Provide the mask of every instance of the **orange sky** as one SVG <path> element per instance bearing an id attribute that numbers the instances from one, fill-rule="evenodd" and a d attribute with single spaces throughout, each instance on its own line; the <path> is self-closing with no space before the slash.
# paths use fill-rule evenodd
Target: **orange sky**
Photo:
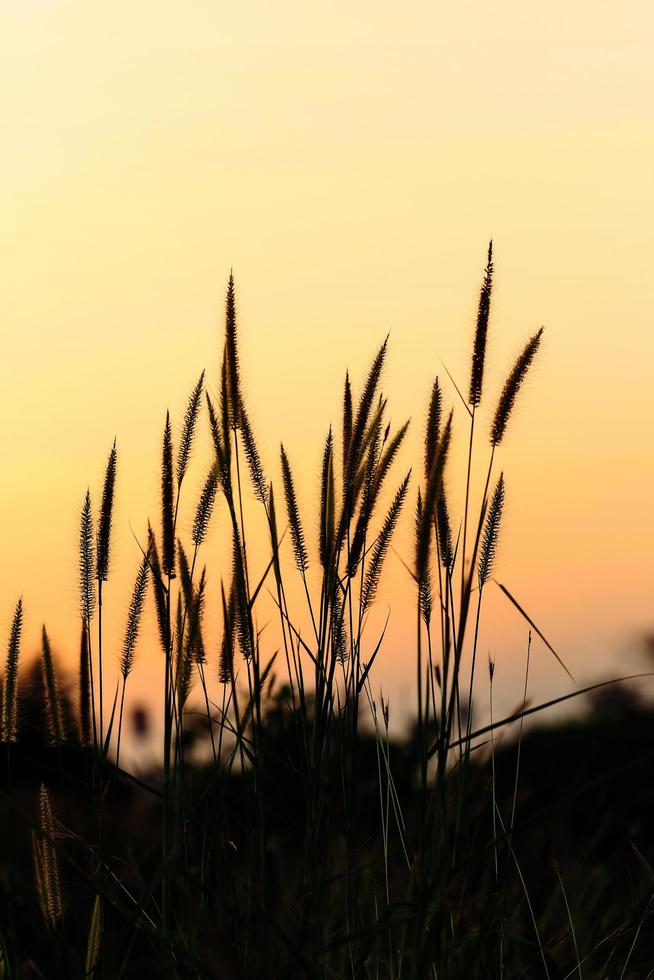
<path id="1" fill-rule="evenodd" d="M 26 603 L 25 651 L 34 651 L 42 619 L 71 663 L 77 639 L 76 548 L 78 512 L 87 483 L 97 493 L 107 451 L 116 435 L 120 453 L 114 560 L 106 607 L 117 651 L 137 555 L 131 536 L 156 509 L 160 430 L 167 406 L 180 418 L 189 389 L 204 366 L 215 390 L 224 288 L 230 265 L 237 276 L 246 393 L 268 471 L 278 480 L 278 443 L 282 437 L 297 468 L 309 527 L 315 518 L 321 438 L 338 413 L 345 366 L 358 378 L 387 330 L 392 331 L 385 385 L 394 421 L 415 419 L 403 466 L 416 454 L 431 380 L 444 362 L 465 387 L 475 308 L 488 237 L 496 242 L 496 281 L 490 334 L 488 392 L 496 392 L 524 338 L 545 323 L 544 347 L 501 455 L 509 499 L 497 571 L 542 625 L 580 680 L 639 667 L 638 636 L 652 627 L 653 480 L 651 375 L 654 243 L 653 13 L 648 2 L 448 3 L 182 3 L 136 0 L 111 4 L 5 0 L 0 9 L 2 356 L 0 360 L 0 545 L 0 594 L 6 626 L 19 593 Z M 413 618 L 405 572 L 392 555 L 382 595 L 394 593 L 392 627 L 377 679 L 401 698 L 407 684 L 401 639 Z M 508 704 L 514 700 L 526 630 L 494 596 L 482 629 L 482 648 L 496 654 Z M 543 694 L 570 689 L 539 648 L 533 680 Z M 157 656 L 148 626 L 133 684 L 145 693 Z M 190 510 L 205 472 L 200 456 L 189 478 Z M 220 513 L 208 547 L 218 551 L 225 524 Z M 399 553 L 409 552 L 408 520 L 395 541 Z M 453 480 L 464 464 L 453 456 Z"/>

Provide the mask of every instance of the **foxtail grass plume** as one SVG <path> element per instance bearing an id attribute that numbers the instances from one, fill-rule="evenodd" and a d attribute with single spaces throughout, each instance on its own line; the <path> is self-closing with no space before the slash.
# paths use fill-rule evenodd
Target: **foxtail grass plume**
<path id="1" fill-rule="evenodd" d="M 186 608 L 187 617 L 186 634 L 184 638 L 181 611 L 181 603 L 178 604 L 178 645 L 176 683 L 180 713 L 182 712 L 190 694 L 194 663 L 204 663 L 204 648 L 201 629 L 204 610 L 206 579 L 206 569 L 203 569 L 197 589 L 191 588 L 192 593 L 190 605 Z"/>
<path id="2" fill-rule="evenodd" d="M 117 454 L 115 439 L 110 453 L 106 468 L 98 526 L 96 566 L 96 577 L 99 582 L 106 581 L 108 577 L 110 552 L 110 544 L 116 476 Z"/>
<path id="3" fill-rule="evenodd" d="M 333 655 L 339 664 L 344 664 L 347 659 L 347 629 L 345 619 L 345 608 L 342 593 L 338 582 L 332 591 L 330 596 L 331 618 L 330 629 Z"/>
<path id="4" fill-rule="evenodd" d="M 370 414 L 379 384 L 387 348 L 388 336 L 373 360 L 360 400 L 353 426 L 348 455 L 348 478 L 346 491 L 351 492 L 352 481 L 361 464 L 361 457 L 369 421 Z"/>
<path id="5" fill-rule="evenodd" d="M 323 455 L 321 475 L 321 490 L 319 536 L 319 558 L 324 569 L 330 565 L 334 541 L 335 513 L 335 498 L 332 431 L 331 426 L 326 439 Z"/>
<path id="6" fill-rule="evenodd" d="M 135 650 L 140 627 L 143 608 L 146 594 L 150 564 L 150 555 L 146 552 L 141 561 L 134 584 L 128 612 L 120 664 L 120 669 L 124 680 L 126 680 L 133 666 Z"/>
<path id="7" fill-rule="evenodd" d="M 440 490 L 451 438 L 452 411 L 449 417 L 438 445 L 426 489 L 417 536 L 416 547 L 416 577 L 419 582 L 423 581 L 426 575 L 429 561 L 430 543 L 436 504 Z"/>
<path id="8" fill-rule="evenodd" d="M 81 514 L 80 529 L 79 563 L 80 583 L 80 594 L 81 616 L 89 625 L 95 612 L 96 594 L 94 576 L 94 532 L 90 492 L 87 490 Z"/>
<path id="9" fill-rule="evenodd" d="M 416 544 L 417 566 L 420 559 L 422 537 L 426 532 L 428 536 L 427 545 L 427 559 L 424 569 L 417 578 L 420 611 L 426 626 L 429 627 L 431 618 L 432 602 L 431 574 L 429 560 L 429 554 L 430 548 L 429 543 L 431 532 L 427 522 L 424 517 L 424 507 L 420 487 L 418 490 L 414 523 Z"/>
<path id="10" fill-rule="evenodd" d="M 410 420 L 407 420 L 389 441 L 388 437 L 389 431 L 387 426 L 387 432 L 384 441 L 386 445 L 382 452 L 374 475 L 375 489 L 375 493 L 378 494 L 385 478 L 403 442 L 410 425 Z"/>
<path id="11" fill-rule="evenodd" d="M 229 458 L 226 450 L 220 425 L 214 406 L 208 393 L 206 393 L 206 397 L 210 428 L 216 458 L 217 474 L 217 478 L 227 498 L 231 497 L 231 475 L 229 463 Z M 229 440 L 229 428 L 227 434 Z"/>
<path id="12" fill-rule="evenodd" d="M 188 620 L 185 653 L 189 662 L 205 663 L 204 644 L 202 634 L 202 627 L 204 615 L 206 598 L 206 567 L 203 567 L 197 587 L 193 591 L 192 599 L 188 614 Z"/>
<path id="13" fill-rule="evenodd" d="M 50 643 L 45 625 L 42 626 L 42 654 L 43 676 L 45 692 L 47 723 L 51 740 L 58 745 L 63 741 L 64 733 L 64 728 L 57 682 L 54 660 Z"/>
<path id="14" fill-rule="evenodd" d="M 539 348 L 544 327 L 541 327 L 538 331 L 527 343 L 524 349 L 518 358 L 512 370 L 503 387 L 497 407 L 491 430 L 491 444 L 496 447 L 502 440 L 518 393 L 523 383 L 530 366 Z"/>
<path id="15" fill-rule="evenodd" d="M 2 710 L 2 739 L 7 742 L 15 742 L 17 738 L 18 700 L 18 668 L 23 620 L 23 607 L 22 598 L 19 598 L 13 616 L 8 645 L 3 687 Z"/>
<path id="16" fill-rule="evenodd" d="M 438 377 L 436 377 L 432 389 L 427 418 L 425 433 L 425 479 L 428 480 L 431 470 L 440 435 L 440 430 L 442 411 L 442 394 Z"/>
<path id="17" fill-rule="evenodd" d="M 185 412 L 177 459 L 176 473 L 177 487 L 180 487 L 185 476 L 191 454 L 194 436 L 201 403 L 205 372 L 203 370 L 191 393 Z"/>
<path id="18" fill-rule="evenodd" d="M 309 563 L 303 528 L 301 523 L 297 501 L 293 479 L 288 458 L 283 445 L 281 445 L 280 454 L 284 489 L 293 546 L 297 567 L 302 574 L 306 573 Z"/>
<path id="19" fill-rule="evenodd" d="M 452 531 L 449 517 L 446 494 L 444 485 L 442 485 L 441 490 L 438 496 L 436 507 L 436 512 L 438 535 L 438 544 L 441 563 L 447 571 L 451 571 L 454 561 L 453 542 Z"/>
<path id="20" fill-rule="evenodd" d="M 469 394 L 469 403 L 475 407 L 481 402 L 483 382 L 492 288 L 493 268 L 492 258 L 493 252 L 492 239 L 488 247 L 487 262 L 479 298 L 476 327 L 473 348 Z"/>
<path id="21" fill-rule="evenodd" d="M 279 559 L 279 540 L 277 528 L 275 501 L 273 485 L 271 481 L 269 488 L 269 527 L 271 543 L 272 557 L 275 579 L 277 583 L 281 583 L 281 569 Z"/>
<path id="22" fill-rule="evenodd" d="M 505 486 L 503 474 L 500 473 L 486 517 L 483 538 L 481 546 L 478 570 L 479 587 L 482 588 L 489 579 L 496 553 L 501 520 L 505 497 Z"/>
<path id="23" fill-rule="evenodd" d="M 170 631 L 168 622 L 167 603 L 167 589 L 164 583 L 155 536 L 152 528 L 148 523 L 148 546 L 147 553 L 149 557 L 153 588 L 159 636 L 164 653 L 168 655 L 170 651 Z"/>
<path id="24" fill-rule="evenodd" d="M 410 480 L 411 471 L 409 471 L 397 491 L 386 515 L 381 529 L 373 547 L 363 583 L 361 601 L 364 610 L 374 602 L 376 595 L 386 555 L 405 500 Z"/>
<path id="25" fill-rule="evenodd" d="M 356 503 L 362 491 L 362 497 L 354 532 L 348 545 L 348 577 L 353 577 L 356 573 L 360 561 L 363 555 L 369 524 L 374 512 L 378 489 L 375 477 L 379 460 L 381 440 L 382 410 L 382 400 L 380 405 L 371 422 L 366 437 L 364 450 L 368 453 L 364 464 L 360 467 L 352 497 L 352 504 Z"/>
<path id="26" fill-rule="evenodd" d="M 247 413 L 241 399 L 240 410 L 240 420 L 244 449 L 256 497 L 266 506 L 267 500 L 267 486 L 260 457 Z"/>
<path id="27" fill-rule="evenodd" d="M 250 612 L 250 606 L 245 573 L 245 565 L 243 547 L 237 522 L 233 522 L 232 529 L 232 557 L 233 585 L 235 592 L 234 625 L 243 656 L 248 662 L 254 656 L 254 642 Z"/>
<path id="28" fill-rule="evenodd" d="M 232 428 L 236 429 L 240 427 L 240 409 L 241 405 L 236 313 L 235 287 L 233 273 L 230 272 L 227 291 L 226 304 L 225 359 L 227 387 L 229 410 L 229 421 Z"/>
<path id="29" fill-rule="evenodd" d="M 218 465 L 216 462 L 210 469 L 204 484 L 203 489 L 197 507 L 193 524 L 192 533 L 192 540 L 197 548 L 204 542 L 213 510 L 217 489 L 217 475 Z"/>
<path id="30" fill-rule="evenodd" d="M 234 584 L 230 587 L 229 603 L 225 595 L 224 584 L 221 582 L 221 593 L 223 616 L 223 633 L 219 661 L 219 682 L 224 685 L 232 682 L 234 674 L 233 670 L 234 648 L 234 623 L 236 599 Z"/>
<path id="31" fill-rule="evenodd" d="M 41 834 L 33 833 L 33 853 L 35 878 L 40 907 L 45 922 L 52 929 L 56 929 L 63 918 L 64 910 L 58 856 L 53 841 L 55 834 L 54 816 L 48 790 L 42 782 L 39 797 L 39 822 Z"/>
<path id="32" fill-rule="evenodd" d="M 343 419 L 342 434 L 343 444 L 342 448 L 343 454 L 343 482 L 345 490 L 349 469 L 349 461 L 352 437 L 353 415 L 352 394 L 349 376 L 349 372 L 346 372 L 344 388 L 343 409 Z"/>
<path id="33" fill-rule="evenodd" d="M 183 652 L 183 620 L 181 591 L 178 591 L 177 596 L 175 621 L 174 632 L 175 660 L 175 688 L 179 697 L 179 693 L 182 687 L 182 683 L 181 678 L 184 667 Z"/>
<path id="34" fill-rule="evenodd" d="M 178 561 L 182 589 L 184 596 L 184 600 L 188 610 L 192 600 L 192 584 L 190 567 L 186 553 L 181 541 L 178 537 L 177 547 Z"/>
<path id="35" fill-rule="evenodd" d="M 171 426 L 169 412 L 167 412 L 163 438 L 162 455 L 161 499 L 162 515 L 162 548 L 161 563 L 163 571 L 169 578 L 175 578 L 175 524 L 173 474 L 173 451 Z"/>

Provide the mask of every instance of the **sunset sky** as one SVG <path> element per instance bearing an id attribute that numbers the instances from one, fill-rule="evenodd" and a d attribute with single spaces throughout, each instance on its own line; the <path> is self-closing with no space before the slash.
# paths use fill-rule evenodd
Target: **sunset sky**
<path id="1" fill-rule="evenodd" d="M 654 17 L 650 2 L 555 1 L 542 5 L 506 2 L 192 3 L 134 0 L 101 4 L 4 0 L 0 6 L 2 355 L 0 359 L 0 620 L 6 632 L 18 595 L 26 605 L 25 654 L 34 654 L 43 620 L 59 653 L 74 667 L 79 626 L 76 559 L 78 514 L 88 484 L 97 499 L 109 447 L 118 438 L 119 474 L 112 576 L 106 592 L 108 622 L 116 657 L 138 553 L 130 528 L 141 538 L 148 515 L 156 519 L 161 428 L 169 407 L 178 426 L 189 391 L 203 368 L 216 391 L 226 280 L 232 266 L 237 282 L 245 390 L 268 474 L 279 484 L 278 447 L 282 438 L 295 465 L 307 529 L 315 533 L 320 446 L 330 422 L 338 423 L 345 367 L 359 383 L 375 350 L 390 330 L 385 387 L 394 424 L 412 416 L 411 438 L 392 478 L 395 484 L 418 456 L 432 377 L 438 373 L 456 413 L 457 451 L 450 462 L 453 493 L 464 474 L 465 417 L 442 365 L 466 388 L 475 312 L 488 238 L 495 240 L 496 269 L 479 461 L 487 459 L 487 422 L 505 375 L 526 337 L 545 324 L 544 344 L 500 454 L 507 482 L 507 509 L 496 570 L 549 636 L 580 682 L 649 668 L 641 653 L 642 635 L 654 631 L 652 391 L 654 280 Z M 391 554 L 372 628 L 392 605 L 391 625 L 376 679 L 400 703 L 413 681 L 403 640 L 413 628 L 413 591 L 397 554 Z M 497 684 L 512 707 L 523 668 L 526 628 L 501 598 L 490 591 L 480 647 L 497 658 Z M 572 690 L 565 676 L 537 644 L 532 685 L 543 696 Z M 148 621 L 133 683 L 144 697 L 160 656 Z M 205 554 L 215 597 L 227 523 L 220 507 Z M 199 449 L 187 484 L 186 529 L 209 459 Z M 408 561 L 411 516 L 407 511 L 394 547 Z M 209 612 L 207 647 L 219 647 L 216 603 Z"/>

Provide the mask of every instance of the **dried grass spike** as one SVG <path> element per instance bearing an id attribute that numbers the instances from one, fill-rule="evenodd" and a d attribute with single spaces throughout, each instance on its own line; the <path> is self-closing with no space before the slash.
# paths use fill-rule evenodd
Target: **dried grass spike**
<path id="1" fill-rule="evenodd" d="M 55 834 L 54 816 L 48 791 L 45 784 L 41 783 L 39 802 L 39 821 L 41 832 L 41 838 L 34 850 L 35 858 L 38 862 L 35 872 L 37 887 L 42 897 L 42 913 L 47 924 L 55 930 L 63 918 L 64 908 L 62 895 L 58 856 L 53 841 Z"/>
<path id="2" fill-rule="evenodd" d="M 42 634 L 43 676 L 46 700 L 46 711 L 50 737 L 53 742 L 58 745 L 63 741 L 64 729 L 53 655 L 45 625 L 42 626 Z"/>
<path id="3" fill-rule="evenodd" d="M 7 742 L 15 742 L 17 738 L 18 694 L 18 668 L 23 620 L 23 609 L 22 598 L 19 598 L 14 614 L 10 631 L 3 688 L 2 709 L 2 739 Z"/>
<path id="4" fill-rule="evenodd" d="M 429 563 L 429 544 L 428 542 L 427 555 L 427 562 L 423 573 L 418 579 L 418 594 L 420 611 L 427 628 L 431 620 L 432 602 L 431 573 Z M 417 564 L 420 559 L 421 537 L 425 532 L 424 508 L 421 493 L 419 488 L 416 503 L 416 508 L 414 524 L 415 533 Z"/>
<path id="5" fill-rule="evenodd" d="M 417 535 L 416 548 L 416 577 L 419 583 L 424 580 L 428 570 L 431 537 L 431 533 L 436 504 L 441 487 L 443 475 L 449 449 L 451 434 L 452 413 L 451 412 L 439 443 L 426 489 Z"/>
<path id="6" fill-rule="evenodd" d="M 477 406 L 481 401 L 489 319 L 492 289 L 493 267 L 492 258 L 493 252 L 492 239 L 488 248 L 487 263 L 485 271 L 478 304 L 477 321 L 473 348 L 469 397 L 469 401 L 472 406 Z"/>
<path id="7" fill-rule="evenodd" d="M 169 412 L 167 412 L 163 438 L 162 455 L 161 499 L 162 515 L 162 548 L 161 563 L 163 571 L 169 578 L 175 578 L 175 525 L 173 471 L 173 451 L 171 425 Z"/>
<path id="8" fill-rule="evenodd" d="M 220 427 L 214 406 L 207 392 L 206 397 L 209 418 L 210 428 L 216 456 L 217 473 L 217 477 L 226 495 L 231 497 L 231 477 L 228 456 L 226 452 Z"/>
<path id="9" fill-rule="evenodd" d="M 249 600 L 246 584 L 244 556 L 238 525 L 234 521 L 233 526 L 233 586 L 235 590 L 235 607 L 234 624 L 243 656 L 248 662 L 254 654 L 254 647 L 251 624 Z"/>
<path id="10" fill-rule="evenodd" d="M 333 457 L 333 442 L 331 426 L 326 439 L 323 455 L 321 477 L 321 493 L 319 539 L 319 557 L 323 568 L 327 568 L 331 561 L 334 539 L 335 499 Z"/>
<path id="11" fill-rule="evenodd" d="M 261 461 L 249 420 L 242 401 L 241 400 L 240 411 L 240 421 L 246 458 L 249 466 L 251 477 L 256 496 L 265 506 L 267 502 L 267 486 Z"/>
<path id="12" fill-rule="evenodd" d="M 539 348 L 543 331 L 542 326 L 537 333 L 528 341 L 523 351 L 519 356 L 502 390 L 491 429 L 491 444 L 495 446 L 499 445 L 504 436 L 507 424 L 514 406 L 516 397 L 523 383 L 530 366 Z"/>
<path id="13" fill-rule="evenodd" d="M 178 489 L 180 487 L 186 472 L 191 453 L 195 430 L 200 408 L 205 373 L 203 370 L 199 379 L 192 391 L 186 408 L 178 452 L 176 476 Z"/>
<path id="14" fill-rule="evenodd" d="M 438 377 L 436 377 L 433 384 L 427 418 L 425 433 L 425 479 L 428 480 L 437 446 L 440 434 L 440 430 L 442 411 L 442 394 Z"/>
<path id="15" fill-rule="evenodd" d="M 411 474 L 409 472 L 398 489 L 387 513 L 383 524 L 374 546 L 363 584 L 361 601 L 364 610 L 375 600 L 384 562 L 407 492 Z"/>
<path id="16" fill-rule="evenodd" d="M 346 373 L 344 389 L 343 410 L 343 481 L 345 486 L 349 469 L 349 461 L 352 437 L 353 415 L 352 397 L 351 386 L 348 371 Z"/>
<path id="17" fill-rule="evenodd" d="M 385 478 L 398 452 L 410 425 L 410 420 L 408 420 L 398 431 L 388 443 L 379 461 L 375 475 L 376 493 L 378 494 Z M 386 436 L 384 441 L 386 442 L 388 436 Z"/>
<path id="18" fill-rule="evenodd" d="M 219 664 L 219 682 L 223 684 L 231 683 L 233 679 L 234 637 L 234 622 L 236 598 L 234 584 L 232 583 L 228 604 L 225 595 L 224 584 L 221 582 L 221 593 L 223 613 L 223 636 L 220 653 Z"/>
<path id="19" fill-rule="evenodd" d="M 240 409 L 241 405 L 238 350 L 237 337 L 236 307 L 234 277 L 232 272 L 230 272 L 227 291 L 226 304 L 225 359 L 228 401 L 229 421 L 232 428 L 236 429 L 240 427 Z"/>
<path id="20" fill-rule="evenodd" d="M 167 590 L 164 584 L 154 532 L 148 523 L 148 554 L 150 563 L 159 635 L 163 651 L 168 654 L 170 650 L 170 632 L 168 623 L 167 604 Z"/>
<path id="21" fill-rule="evenodd" d="M 333 655 L 340 664 L 344 664 L 347 659 L 347 632 L 345 620 L 345 607 L 341 594 L 340 587 L 337 582 L 331 596 L 331 620 L 330 629 Z"/>
<path id="22" fill-rule="evenodd" d="M 454 561 L 453 542 L 453 538 L 446 497 L 445 488 L 441 485 L 441 491 L 438 496 L 436 508 L 436 512 L 438 535 L 438 544 L 441 563 L 447 571 L 451 571 Z"/>
<path id="23" fill-rule="evenodd" d="M 197 548 L 204 542 L 213 510 L 217 489 L 217 477 L 218 465 L 216 462 L 211 468 L 206 478 L 196 511 L 192 532 L 192 540 Z"/>
<path id="24" fill-rule="evenodd" d="M 478 570 L 479 585 L 481 589 L 490 577 L 495 556 L 505 496 L 505 486 L 503 474 L 500 474 L 486 518 L 483 538 L 481 546 Z"/>
<path id="25" fill-rule="evenodd" d="M 123 678 L 126 680 L 133 667 L 135 649 L 138 636 L 147 587 L 150 562 L 150 556 L 146 553 L 143 557 L 135 580 L 129 607 L 123 643 L 120 667 Z"/>
<path id="26" fill-rule="evenodd" d="M 108 459 L 105 477 L 98 526 L 96 578 L 100 581 L 106 581 L 108 577 L 111 533 L 117 461 L 116 441 L 115 440 Z"/>
<path id="27" fill-rule="evenodd" d="M 81 514 L 80 525 L 80 540 L 79 561 L 81 616 L 89 624 L 95 611 L 96 595 L 94 573 L 94 532 L 90 492 L 87 490 Z"/>
<path id="28" fill-rule="evenodd" d="M 360 400 L 355 421 L 353 426 L 351 442 L 348 457 L 348 473 L 350 478 L 360 466 L 360 457 L 368 424 L 369 416 L 380 380 L 388 342 L 387 336 L 373 361 Z"/>
<path id="29" fill-rule="evenodd" d="M 290 465 L 285 451 L 282 444 L 280 451 L 283 481 L 292 540 L 297 566 L 301 573 L 305 575 L 309 564 L 304 535 L 300 517 Z"/>

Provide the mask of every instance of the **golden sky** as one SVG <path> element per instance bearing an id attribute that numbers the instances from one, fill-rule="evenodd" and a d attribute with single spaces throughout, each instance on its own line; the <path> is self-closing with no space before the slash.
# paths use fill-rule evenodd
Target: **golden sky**
<path id="1" fill-rule="evenodd" d="M 0 9 L 2 355 L 0 359 L 0 592 L 6 625 L 19 593 L 27 605 L 25 652 L 34 651 L 42 619 L 71 663 L 77 640 L 76 545 L 79 508 L 88 483 L 97 496 L 106 455 L 116 435 L 120 457 L 113 576 L 107 591 L 108 615 L 117 648 L 138 555 L 132 537 L 156 511 L 160 431 L 167 406 L 179 420 L 189 390 L 204 366 L 215 390 L 225 281 L 232 265 L 237 279 L 245 387 L 267 469 L 278 480 L 278 442 L 283 438 L 299 474 L 308 527 L 314 527 L 321 439 L 338 414 L 345 366 L 358 378 L 387 331 L 391 331 L 386 386 L 394 422 L 413 416 L 412 440 L 401 465 L 417 454 L 430 383 L 444 362 L 465 388 L 478 290 L 488 238 L 496 243 L 496 282 L 491 323 L 487 412 L 523 339 L 544 323 L 544 346 L 501 454 L 509 491 L 497 573 L 523 601 L 582 681 L 606 670 L 638 669 L 638 635 L 652 627 L 653 465 L 654 70 L 652 5 L 646 2 L 478 2 L 188 3 L 136 0 L 110 4 L 3 0 Z M 406 674 L 402 638 L 413 618 L 410 587 L 400 563 L 391 555 L 381 605 L 398 591 L 380 681 L 401 697 Z M 482 647 L 498 656 L 497 678 L 514 696 L 526 631 L 497 597 L 491 598 L 482 631 Z M 569 688 L 540 648 L 533 680 L 546 693 Z M 156 656 L 146 630 L 138 681 L 144 691 Z M 205 472 L 200 457 L 189 479 L 190 510 Z M 219 551 L 225 516 L 219 513 L 208 547 Z M 399 554 L 409 553 L 408 519 L 395 542 Z M 465 462 L 461 453 L 452 458 L 454 483 Z"/>

